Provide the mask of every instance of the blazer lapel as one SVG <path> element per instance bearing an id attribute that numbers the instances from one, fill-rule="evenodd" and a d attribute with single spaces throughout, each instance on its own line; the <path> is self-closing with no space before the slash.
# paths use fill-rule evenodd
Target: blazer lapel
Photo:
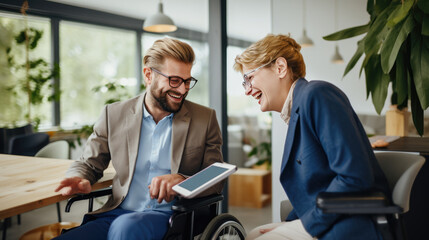
<path id="1" fill-rule="evenodd" d="M 139 98 L 136 105 L 131 107 L 130 110 L 125 117 L 126 117 L 126 123 L 125 127 L 127 128 L 126 134 L 127 138 L 128 154 L 129 158 L 129 170 L 131 175 L 134 171 L 135 165 L 137 158 L 139 142 L 140 138 L 141 126 L 143 114 L 143 102 L 145 94 L 141 94 Z"/>
<path id="2" fill-rule="evenodd" d="M 281 170 L 282 173 L 289 159 L 291 151 L 293 146 L 295 134 L 300 115 L 299 114 L 299 107 L 301 100 L 302 95 L 300 94 L 305 87 L 308 82 L 303 78 L 296 80 L 298 81 L 295 87 L 293 98 L 293 105 L 291 111 L 291 118 L 289 124 L 287 135 L 285 143 L 282 163 Z"/>
<path id="3" fill-rule="evenodd" d="M 171 158 L 172 156 L 171 163 L 171 173 L 178 173 L 182 156 L 184 150 L 184 146 L 187 138 L 189 125 L 191 120 L 188 115 L 188 111 L 186 102 L 182 105 L 182 109 L 178 113 L 174 115 L 173 119 L 172 128 L 172 151 Z"/>

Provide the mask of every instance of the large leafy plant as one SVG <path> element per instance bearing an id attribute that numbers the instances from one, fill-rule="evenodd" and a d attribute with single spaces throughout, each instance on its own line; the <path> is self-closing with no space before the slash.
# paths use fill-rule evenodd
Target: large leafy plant
<path id="1" fill-rule="evenodd" d="M 370 20 L 367 24 L 342 30 L 324 37 L 325 40 L 335 41 L 353 37 L 367 33 L 357 44 L 357 49 L 345 69 L 344 76 L 354 67 L 360 58 L 364 55 L 364 59 L 360 70 L 360 74 L 365 70 L 367 97 L 371 96 L 373 103 L 378 114 L 380 114 L 386 100 L 389 84 L 391 83 L 392 91 L 391 102 L 401 107 L 407 106 L 410 99 L 413 121 L 417 131 L 422 136 L 424 132 L 424 111 L 429 105 L 429 0 L 367 0 L 367 11 L 370 15 Z"/>

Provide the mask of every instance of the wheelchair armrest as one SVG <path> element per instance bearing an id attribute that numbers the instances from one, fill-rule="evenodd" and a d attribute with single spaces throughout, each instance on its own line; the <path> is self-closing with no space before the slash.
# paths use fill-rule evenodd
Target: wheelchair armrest
<path id="1" fill-rule="evenodd" d="M 94 191 L 87 194 L 79 194 L 76 196 L 69 199 L 68 198 L 67 204 L 65 210 L 65 212 L 70 212 L 71 205 L 75 202 L 78 201 L 85 200 L 89 199 L 91 201 L 95 198 L 112 194 L 112 189 L 113 188 L 110 187 L 106 188 Z M 90 203 L 91 209 L 92 207 L 92 203 Z"/>
<path id="2" fill-rule="evenodd" d="M 216 195 L 212 195 L 204 197 L 191 199 L 187 199 L 181 198 L 172 206 L 172 210 L 182 212 L 192 211 L 212 204 L 220 201 L 223 200 L 223 195 L 219 194 L 214 194 Z"/>
<path id="3" fill-rule="evenodd" d="M 389 214 L 400 213 L 404 210 L 400 207 L 395 205 L 389 205 L 386 196 L 381 192 L 367 192 L 322 192 L 318 194 L 316 202 L 317 202 L 317 207 L 321 209 L 325 213 L 348 214 Z"/>

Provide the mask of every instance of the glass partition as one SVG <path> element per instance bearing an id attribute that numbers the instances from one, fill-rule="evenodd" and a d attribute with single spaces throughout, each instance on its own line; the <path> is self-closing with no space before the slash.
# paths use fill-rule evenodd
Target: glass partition
<path id="1" fill-rule="evenodd" d="M 245 48 L 233 46 L 228 46 L 227 51 L 227 74 L 228 118 L 229 162 L 240 167 L 251 167 L 263 159 L 270 159 L 271 145 L 271 114 L 267 112 L 265 113 L 260 111 L 260 106 L 254 98 L 250 96 L 245 96 L 242 84 L 243 79 L 241 73 L 237 72 L 233 69 L 234 60 L 237 55 L 243 52 Z M 249 158 L 248 154 L 252 152 L 254 153 Z"/>

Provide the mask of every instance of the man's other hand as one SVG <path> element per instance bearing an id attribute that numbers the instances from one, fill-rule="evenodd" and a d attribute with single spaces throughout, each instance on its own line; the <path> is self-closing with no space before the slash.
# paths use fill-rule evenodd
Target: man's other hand
<path id="1" fill-rule="evenodd" d="M 160 203 L 164 200 L 167 202 L 171 202 L 177 194 L 172 189 L 173 186 L 185 180 L 185 177 L 182 176 L 178 174 L 166 174 L 168 175 L 164 175 L 158 176 L 153 178 L 150 185 L 148 186 L 149 188 L 150 195 L 151 199 L 157 199 L 158 203 Z"/>
<path id="2" fill-rule="evenodd" d="M 90 193 L 91 191 L 91 186 L 90 182 L 86 179 L 85 179 L 78 177 L 73 177 L 71 178 L 66 178 L 61 181 L 59 186 L 55 189 L 55 192 L 59 192 L 64 196 L 68 196 L 79 193 L 85 193 L 83 194 Z"/>

